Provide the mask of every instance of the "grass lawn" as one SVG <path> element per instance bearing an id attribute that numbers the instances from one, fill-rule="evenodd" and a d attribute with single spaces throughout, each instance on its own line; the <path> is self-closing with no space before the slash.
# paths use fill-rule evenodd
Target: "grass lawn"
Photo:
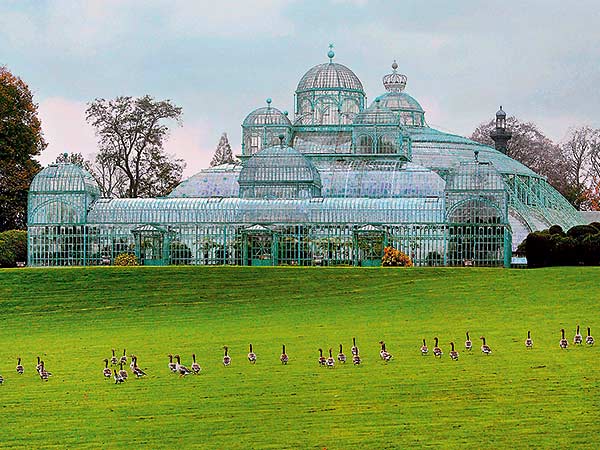
<path id="1" fill-rule="evenodd" d="M 0 270 L 0 372 L 6 380 L 0 391 L 2 420 L 0 447 L 77 447 L 112 448 L 135 445 L 144 448 L 195 446 L 205 448 L 463 448 L 600 448 L 600 347 L 572 346 L 575 325 L 590 326 L 598 341 L 600 334 L 600 268 L 557 268 L 534 270 L 477 269 L 235 268 L 170 267 L 166 268 L 97 268 Z M 103 359 L 110 356 L 110 348 L 135 354 L 149 377 L 117 385 L 102 378 Z M 342 342 L 347 355 L 355 335 L 364 364 L 356 367 L 349 363 L 330 369 L 317 366 L 318 347 L 336 349 Z M 178 377 L 168 371 L 168 353 L 180 353 L 188 366 L 194 351 L 203 370 L 199 376 Z M 422 337 L 433 348 L 433 337 L 438 335 L 445 354 L 441 360 L 419 355 Z M 40 380 L 34 367 L 39 354 L 53 375 L 47 383 Z M 379 341 L 383 339 L 394 357 L 387 365 L 379 358 Z M 488 357 L 480 353 L 478 336 L 485 335 L 494 353 Z M 559 349 L 560 329 L 565 327 L 570 343 L 568 351 Z M 224 344 L 229 346 L 233 364 L 226 368 L 221 364 Z M 470 330 L 475 349 L 469 354 L 464 350 L 465 330 Z M 456 342 L 461 358 L 455 363 L 448 356 L 452 339 Z M 246 358 L 250 341 L 259 359 L 251 366 Z M 26 374 L 20 376 L 15 373 L 16 357 L 22 356 Z M 291 359 L 287 367 L 279 364 L 282 343 Z M 531 331 L 535 349 L 526 350 L 524 346 L 527 330 Z"/>

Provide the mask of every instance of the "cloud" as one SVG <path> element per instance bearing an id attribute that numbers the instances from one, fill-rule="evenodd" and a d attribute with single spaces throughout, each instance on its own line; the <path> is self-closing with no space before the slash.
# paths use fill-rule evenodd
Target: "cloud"
<path id="1" fill-rule="evenodd" d="M 184 171 L 184 179 L 198 172 L 203 168 L 208 167 L 212 158 L 218 140 L 212 142 L 214 133 L 211 132 L 211 127 L 207 121 L 200 119 L 184 122 L 183 127 L 177 127 L 171 130 L 171 134 L 164 146 L 166 153 L 170 154 L 182 159 L 186 162 L 186 167 Z"/>

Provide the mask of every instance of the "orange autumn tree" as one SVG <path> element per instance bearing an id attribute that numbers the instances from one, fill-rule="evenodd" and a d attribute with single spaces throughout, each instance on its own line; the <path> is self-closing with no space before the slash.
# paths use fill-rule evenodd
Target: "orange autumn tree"
<path id="1" fill-rule="evenodd" d="M 33 100 L 33 96 L 26 83 L 20 78 L 14 75 L 5 67 L 0 66 L 0 232 L 12 229 L 24 229 L 26 225 L 26 213 L 28 188 L 34 176 L 40 169 L 39 163 L 33 158 L 41 153 L 46 146 L 38 116 L 38 107 Z"/>

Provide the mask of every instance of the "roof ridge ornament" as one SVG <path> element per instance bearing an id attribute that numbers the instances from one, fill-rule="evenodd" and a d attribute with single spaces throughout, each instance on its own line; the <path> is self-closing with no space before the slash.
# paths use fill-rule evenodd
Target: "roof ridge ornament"
<path id="1" fill-rule="evenodd" d="M 388 92 L 402 92 L 405 88 L 407 80 L 406 75 L 397 72 L 398 65 L 395 59 L 392 65 L 393 72 L 384 76 L 383 79 L 383 84 L 385 88 Z"/>
<path id="2" fill-rule="evenodd" d="M 331 43 L 329 45 L 329 50 L 327 54 L 328 58 L 330 59 L 330 63 L 332 63 L 335 56 L 335 52 L 333 51 L 334 45 L 335 44 Z"/>

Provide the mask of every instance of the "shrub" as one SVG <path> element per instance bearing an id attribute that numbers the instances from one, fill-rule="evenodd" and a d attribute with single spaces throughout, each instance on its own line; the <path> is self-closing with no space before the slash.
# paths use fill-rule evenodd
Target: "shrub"
<path id="1" fill-rule="evenodd" d="M 27 260 L 27 232 L 19 230 L 11 230 L 0 233 L 0 267 L 15 267 L 17 262 L 21 261 L 26 262 Z"/>
<path id="2" fill-rule="evenodd" d="M 592 234 L 596 234 L 598 231 L 596 228 L 590 225 L 577 225 L 567 230 L 567 236 L 578 238 L 588 235 Z"/>
<path id="3" fill-rule="evenodd" d="M 388 267 L 395 266 L 408 267 L 412 267 L 413 263 L 410 257 L 401 251 L 394 248 L 394 247 L 389 246 L 384 248 L 384 253 L 382 259 L 382 265 Z"/>
<path id="4" fill-rule="evenodd" d="M 528 267 L 544 267 L 549 265 L 551 258 L 551 235 L 546 231 L 537 231 L 531 233 L 527 236 L 525 245 Z"/>
<path id="5" fill-rule="evenodd" d="M 138 264 L 137 258 L 136 258 L 135 254 L 129 253 L 121 253 L 116 257 L 114 261 L 114 265 L 119 266 L 137 266 Z"/>
<path id="6" fill-rule="evenodd" d="M 559 235 L 564 236 L 565 234 L 561 226 L 559 225 L 552 225 L 548 230 L 551 235 Z"/>

